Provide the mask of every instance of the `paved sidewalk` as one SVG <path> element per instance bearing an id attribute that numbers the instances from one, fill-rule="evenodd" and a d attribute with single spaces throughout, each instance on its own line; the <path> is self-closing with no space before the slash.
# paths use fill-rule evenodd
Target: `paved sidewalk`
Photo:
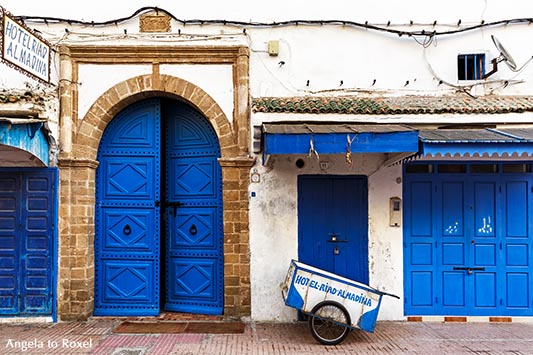
<path id="1" fill-rule="evenodd" d="M 54 324 L 0 324 L 0 354 L 68 354 L 117 355 L 170 355 L 223 354 L 228 355 L 255 354 L 259 355 L 276 354 L 414 354 L 430 355 L 434 354 L 517 355 L 533 355 L 533 323 L 494 323 L 378 322 L 374 333 L 359 331 L 353 331 L 345 341 L 336 346 L 324 346 L 317 343 L 311 335 L 307 327 L 307 323 L 247 323 L 244 334 L 113 334 L 113 329 L 121 323 L 117 320 L 96 319 L 85 322 L 62 322 Z"/>

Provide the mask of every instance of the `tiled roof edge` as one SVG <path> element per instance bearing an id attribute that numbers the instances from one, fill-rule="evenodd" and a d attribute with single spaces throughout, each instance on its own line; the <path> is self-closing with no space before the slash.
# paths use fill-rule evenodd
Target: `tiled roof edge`
<path id="1" fill-rule="evenodd" d="M 402 114 L 492 114 L 519 113 L 533 111 L 533 97 L 527 96 L 484 96 L 476 98 L 461 96 L 410 96 L 373 98 L 369 97 L 315 97 L 304 96 L 300 97 L 261 97 L 252 99 L 252 112 L 275 113 L 342 114 L 391 115 Z"/>

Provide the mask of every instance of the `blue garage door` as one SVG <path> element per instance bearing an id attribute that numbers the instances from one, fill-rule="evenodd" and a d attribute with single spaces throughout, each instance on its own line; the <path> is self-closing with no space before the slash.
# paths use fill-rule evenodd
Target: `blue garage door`
<path id="1" fill-rule="evenodd" d="M 0 173 L 0 315 L 17 316 L 44 315 L 52 315 L 53 311 L 55 268 L 55 227 L 57 219 L 56 197 L 57 185 L 57 169 L 34 169 L 20 170 L 2 169 Z"/>
<path id="2" fill-rule="evenodd" d="M 134 104 L 115 117 L 105 130 L 98 154 L 99 165 L 97 172 L 96 238 L 95 315 L 157 315 L 161 309 L 174 311 L 221 314 L 223 309 L 223 275 L 221 174 L 217 159 L 220 155 L 217 137 L 209 123 L 196 111 L 184 104 L 165 100 L 151 99 Z"/>
<path id="3" fill-rule="evenodd" d="M 299 260 L 308 264 L 363 283 L 368 283 L 368 229 L 367 178 L 363 176 L 345 176 L 303 175 L 298 177 L 298 240 Z"/>
<path id="4" fill-rule="evenodd" d="M 533 314 L 533 301 L 530 296 L 532 285 L 530 259 L 532 248 L 530 234 L 533 221 L 531 208 L 533 175 L 529 164 L 493 164 L 489 163 L 451 164 L 413 164 L 406 166 L 404 184 L 404 217 L 405 313 L 409 315 L 495 315 L 516 316 Z"/>

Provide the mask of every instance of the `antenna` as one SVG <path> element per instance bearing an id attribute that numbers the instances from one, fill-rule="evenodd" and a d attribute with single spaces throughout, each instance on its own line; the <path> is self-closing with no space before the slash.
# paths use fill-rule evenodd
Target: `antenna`
<path id="1" fill-rule="evenodd" d="M 487 73 L 483 76 L 483 80 L 487 78 L 496 72 L 497 70 L 498 63 L 504 61 L 511 71 L 517 72 L 522 69 L 525 65 L 517 69 L 517 64 L 509 53 L 505 48 L 498 40 L 494 35 L 490 35 L 494 44 L 500 53 L 498 57 L 492 59 L 492 63 L 493 67 L 491 71 Z"/>
<path id="2" fill-rule="evenodd" d="M 494 35 L 491 35 L 492 40 L 494 44 L 499 51 L 501 55 L 497 58 L 498 62 L 505 61 L 505 62 L 512 71 L 516 71 L 517 67 L 516 63 L 512 57 L 502 44 L 500 43 Z"/>

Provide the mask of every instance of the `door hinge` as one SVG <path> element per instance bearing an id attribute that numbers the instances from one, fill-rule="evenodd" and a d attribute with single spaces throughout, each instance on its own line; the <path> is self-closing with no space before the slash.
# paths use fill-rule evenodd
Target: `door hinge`
<path id="1" fill-rule="evenodd" d="M 500 299 L 500 305 L 503 305 L 503 299 Z"/>
<path id="2" fill-rule="evenodd" d="M 435 300 L 435 304 L 438 304 L 438 297 L 436 297 Z"/>

